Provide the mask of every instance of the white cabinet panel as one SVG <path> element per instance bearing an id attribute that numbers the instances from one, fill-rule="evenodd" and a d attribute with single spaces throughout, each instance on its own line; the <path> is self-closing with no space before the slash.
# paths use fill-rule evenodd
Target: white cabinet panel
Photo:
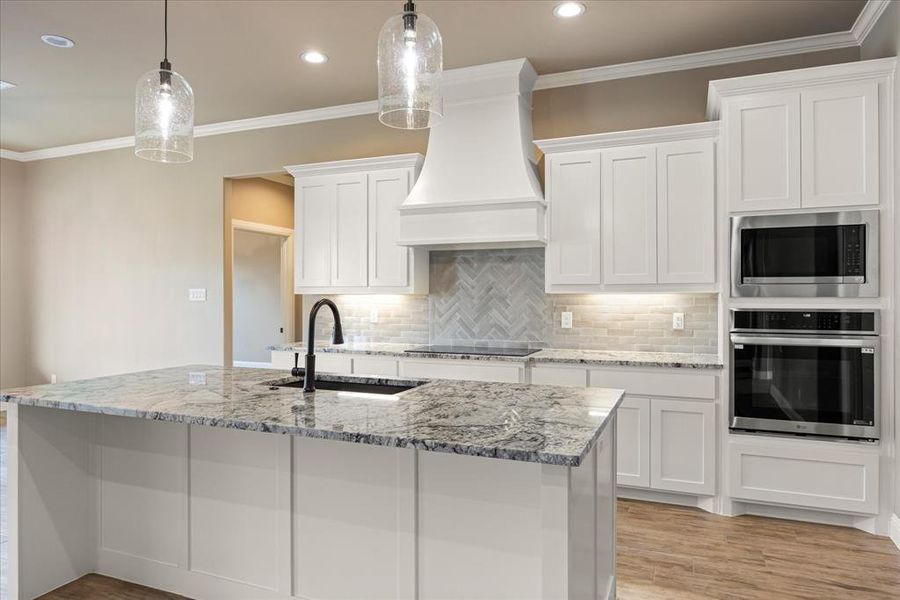
<path id="1" fill-rule="evenodd" d="M 409 261 L 410 249 L 397 244 L 400 237 L 400 223 L 398 211 L 409 192 L 411 171 L 407 169 L 397 169 L 371 173 L 369 177 L 368 205 L 369 215 L 369 286 L 404 287 L 409 284 Z"/>
<path id="2" fill-rule="evenodd" d="M 657 283 L 657 244 L 656 147 L 642 146 L 602 151 L 602 184 L 601 203 L 603 284 L 634 284 Z"/>
<path id="3" fill-rule="evenodd" d="M 800 208 L 800 92 L 779 92 L 758 94 L 727 100 L 723 106 L 724 133 L 727 141 L 726 186 L 729 208 L 734 211 Z"/>
<path id="4" fill-rule="evenodd" d="M 600 192 L 600 154 L 595 152 L 584 152 L 548 157 L 548 228 L 549 238 L 546 253 L 546 279 L 548 287 L 555 284 L 600 284 L 601 255 L 600 244 L 601 225 Z"/>
<path id="5" fill-rule="evenodd" d="M 715 439 L 715 405 L 707 402 L 653 399 L 650 406 L 652 439 L 651 446 L 651 486 L 655 489 L 689 493 L 711 495 L 715 494 L 715 472 L 716 466 Z"/>
<path id="6" fill-rule="evenodd" d="M 348 375 L 352 373 L 352 356 L 347 354 L 339 353 L 332 353 L 316 352 L 316 371 Z M 300 360 L 300 365 L 303 369 L 305 353 L 301 353 Z"/>
<path id="7" fill-rule="evenodd" d="M 325 178 L 315 178 L 295 182 L 295 234 L 296 238 L 295 275 L 295 287 L 328 286 L 331 282 L 332 205 L 334 188 Z"/>
<path id="8" fill-rule="evenodd" d="M 658 270 L 658 282 L 667 284 L 688 283 L 713 283 L 715 279 L 715 258 L 716 253 L 714 145 L 711 140 L 692 140 L 660 144 L 657 148 Z"/>
<path id="9" fill-rule="evenodd" d="M 873 81 L 858 84 L 815 88 L 801 92 L 802 142 L 802 205 L 808 207 L 825 207 L 845 205 L 877 204 L 879 200 L 878 191 L 878 84 Z"/>
<path id="10" fill-rule="evenodd" d="M 364 375 L 387 376 L 394 377 L 398 376 L 398 368 L 399 360 L 391 357 L 357 356 L 353 358 L 353 375 Z"/>
<path id="11" fill-rule="evenodd" d="M 418 360 L 405 359 L 400 365 L 401 376 L 413 378 L 418 377 L 443 379 L 518 383 L 522 381 L 524 374 L 524 363 L 508 363 L 496 361 L 448 360 L 450 359 Z"/>
<path id="12" fill-rule="evenodd" d="M 334 185 L 332 252 L 332 270 L 331 285 L 338 287 L 365 287 L 367 283 L 368 255 L 368 220 L 367 179 L 366 175 L 351 175 L 338 178 Z"/>
<path id="13" fill-rule="evenodd" d="M 186 425 L 121 417 L 105 416 L 99 420 L 100 499 L 100 548 L 174 567 L 184 567 L 187 562 L 182 542 L 186 538 L 188 473 L 187 456 L 188 429 Z"/>
<path id="14" fill-rule="evenodd" d="M 282 567 L 280 557 L 290 555 L 290 447 L 290 437 L 214 427 L 196 426 L 190 429 L 190 570 L 276 591 L 290 592 L 290 574 Z"/>
<path id="15" fill-rule="evenodd" d="M 877 447 L 869 451 L 859 451 L 842 444 L 809 440 L 746 440 L 739 436 L 733 436 L 728 446 L 729 495 L 735 499 L 868 514 L 878 514 L 879 453 Z"/>
<path id="16" fill-rule="evenodd" d="M 617 428 L 616 432 L 617 444 L 617 485 L 649 488 L 650 484 L 650 448 L 651 444 L 650 399 L 630 396 L 626 396 L 623 400 L 617 413 Z"/>
<path id="17" fill-rule="evenodd" d="M 561 385 L 577 387 L 583 387 L 587 386 L 587 370 L 584 368 L 578 368 L 544 365 L 533 365 L 530 367 L 531 373 L 531 384 Z"/>
<path id="18" fill-rule="evenodd" d="M 623 389 L 629 394 L 636 394 L 646 396 L 670 396 L 686 398 L 697 398 L 712 399 L 716 398 L 716 375 L 705 374 L 702 370 L 682 369 L 675 373 L 656 370 L 642 370 L 631 368 L 596 368 L 590 370 L 590 386 Z"/>

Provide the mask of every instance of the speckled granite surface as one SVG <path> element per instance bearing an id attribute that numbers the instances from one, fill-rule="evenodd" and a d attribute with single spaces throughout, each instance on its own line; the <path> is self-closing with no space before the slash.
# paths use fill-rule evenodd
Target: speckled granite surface
<path id="1" fill-rule="evenodd" d="M 672 368 L 720 369 L 724 366 L 717 354 L 693 354 L 683 353 L 604 351 L 553 349 L 544 349 L 530 356 L 533 363 L 540 364 L 552 363 L 573 364 L 592 366 L 617 365 L 622 366 L 646 366 Z"/>
<path id="2" fill-rule="evenodd" d="M 526 363 L 543 363 L 582 364 L 588 366 L 634 366 L 675 368 L 721 369 L 723 365 L 718 355 L 710 354 L 589 350 L 567 349 L 545 349 L 526 357 L 466 355 L 434 353 L 422 354 L 409 354 L 404 350 L 420 346 L 415 344 L 373 343 L 350 343 L 342 345 L 329 345 L 317 346 L 316 352 L 362 354 L 407 357 L 500 361 Z M 300 341 L 295 343 L 269 347 L 270 350 L 306 352 L 306 348 Z"/>
<path id="3" fill-rule="evenodd" d="M 391 397 L 321 390 L 305 395 L 300 388 L 270 388 L 269 381 L 287 382 L 283 371 L 194 365 L 62 383 L 2 390 L 0 400 L 31 406 L 295 435 L 352 442 L 577 467 L 608 423 L 623 396 L 622 390 L 436 380 Z M 321 374 L 323 380 L 376 381 L 370 378 L 346 377 Z M 205 384 L 190 383 L 191 374 L 202 374 Z M 389 383 L 404 382 L 399 379 L 377 379 Z"/>

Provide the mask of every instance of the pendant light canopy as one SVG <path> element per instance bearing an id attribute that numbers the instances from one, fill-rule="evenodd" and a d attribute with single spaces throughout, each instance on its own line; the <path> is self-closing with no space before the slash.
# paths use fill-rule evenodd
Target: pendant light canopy
<path id="1" fill-rule="evenodd" d="M 167 0 L 165 0 L 164 19 L 164 58 L 158 68 L 147 72 L 137 81 L 135 97 L 135 153 L 138 157 L 152 161 L 168 163 L 189 162 L 193 157 L 193 123 L 194 99 L 191 87 L 185 79 L 173 70 L 167 58 Z"/>
<path id="2" fill-rule="evenodd" d="M 403 129 L 418 129 L 427 128 L 437 123 L 443 115 L 443 98 L 441 92 L 442 62 L 442 39 L 436 24 L 426 15 L 416 13 L 414 3 L 408 0 L 404 5 L 402 14 L 396 15 L 387 20 L 381 30 L 378 42 L 379 120 L 387 126 Z"/>

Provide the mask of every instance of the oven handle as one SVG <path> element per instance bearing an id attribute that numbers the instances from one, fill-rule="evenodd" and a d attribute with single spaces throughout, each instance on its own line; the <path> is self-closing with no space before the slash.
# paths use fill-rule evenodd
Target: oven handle
<path id="1" fill-rule="evenodd" d="M 869 348 L 876 349 L 879 345 L 879 339 L 872 337 L 866 338 L 843 336 L 815 337 L 782 337 L 766 335 L 758 335 L 730 334 L 732 344 L 744 344 L 768 346 L 776 345 L 793 346 L 847 347 L 852 348 Z"/>

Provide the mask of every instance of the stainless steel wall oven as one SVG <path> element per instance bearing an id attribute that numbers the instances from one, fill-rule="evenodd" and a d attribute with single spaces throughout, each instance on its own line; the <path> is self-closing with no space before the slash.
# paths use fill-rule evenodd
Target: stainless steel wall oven
<path id="1" fill-rule="evenodd" d="M 732 297 L 876 297 L 878 293 L 878 210 L 732 217 L 731 249 Z"/>
<path id="2" fill-rule="evenodd" d="M 819 435 L 874 440 L 879 439 L 879 312 L 863 310 L 749 310 L 737 309 L 732 311 L 730 428 L 734 430 Z"/>

